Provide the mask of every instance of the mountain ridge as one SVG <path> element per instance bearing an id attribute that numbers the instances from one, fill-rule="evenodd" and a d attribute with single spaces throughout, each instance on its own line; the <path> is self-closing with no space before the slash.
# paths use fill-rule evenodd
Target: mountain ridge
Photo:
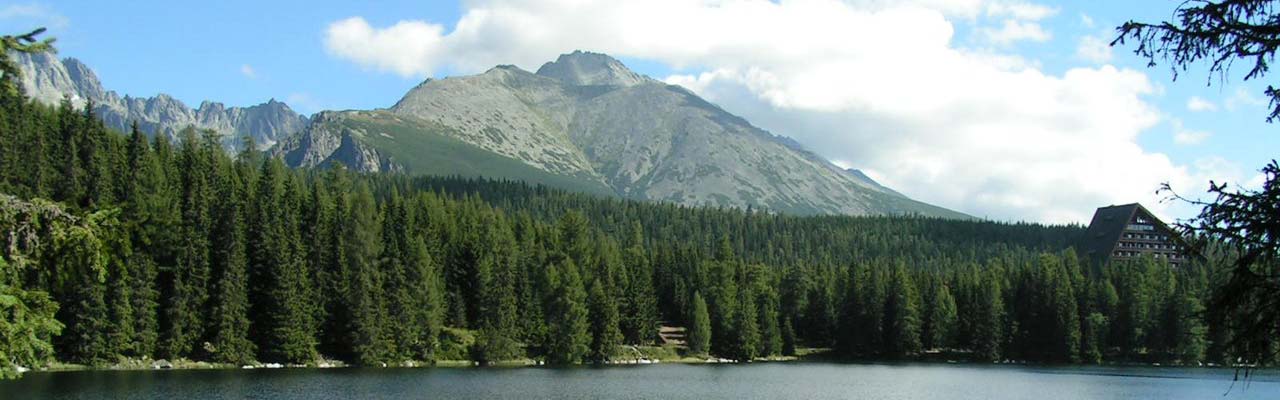
<path id="1" fill-rule="evenodd" d="M 135 120 L 143 131 L 173 138 L 187 126 L 218 132 L 227 150 L 237 149 L 242 136 L 251 136 L 260 148 L 298 168 L 317 168 L 339 163 L 355 171 L 469 176 L 516 180 L 594 194 L 694 206 L 750 208 L 787 213 L 865 215 L 908 214 L 965 219 L 973 217 L 908 198 L 855 170 L 844 170 L 787 137 L 768 132 L 685 89 L 639 74 L 607 54 L 576 51 L 561 55 L 532 72 L 510 65 L 498 65 L 479 74 L 422 80 L 388 109 L 323 111 L 307 119 L 276 99 L 248 107 L 230 107 L 214 101 L 203 101 L 194 109 L 163 93 L 150 97 L 135 97 L 106 90 L 90 68 L 75 58 L 58 59 L 49 54 L 15 56 L 23 72 L 23 88 L 32 99 L 53 105 L 67 99 L 75 108 L 91 104 L 107 126 L 125 132 Z"/>
<path id="2" fill-rule="evenodd" d="M 577 51 L 562 55 L 533 72 L 502 64 L 479 74 L 423 80 L 389 108 L 370 111 L 345 111 L 347 117 L 312 124 L 309 130 L 341 136 L 316 140 L 327 143 L 346 142 L 384 158 L 365 165 L 418 165 L 404 171 L 419 173 L 442 173 L 444 168 L 419 159 L 407 163 L 404 157 L 421 158 L 412 154 L 391 155 L 404 147 L 417 147 L 414 138 L 420 135 L 426 141 L 439 141 L 441 136 L 460 142 L 453 144 L 490 152 L 559 178 L 572 179 L 581 187 L 604 187 L 618 197 L 699 206 L 749 207 L 802 214 L 917 214 L 955 218 L 972 218 L 963 214 L 915 201 L 860 174 L 841 169 L 790 139 L 759 128 L 686 89 L 637 74 L 612 57 L 598 53 Z M 307 152 L 305 142 L 290 142 L 272 150 L 277 154 Z M 307 159 L 340 161 L 335 147 L 327 146 Z M 473 173 L 509 178 L 513 171 L 486 171 L 481 168 Z"/>
<path id="3" fill-rule="evenodd" d="M 224 147 L 234 149 L 239 148 L 243 135 L 252 137 L 260 150 L 270 147 L 280 140 L 301 131 L 308 123 L 307 118 L 292 110 L 287 104 L 272 99 L 268 102 L 246 107 L 229 107 L 220 102 L 204 101 L 195 109 L 164 93 L 149 97 L 121 96 L 114 91 L 106 90 L 94 72 L 82 62 L 74 58 L 59 59 L 48 53 L 32 54 L 14 53 L 10 55 L 22 70 L 22 86 L 27 96 L 40 102 L 53 105 L 59 104 L 65 97 L 77 109 L 92 103 L 95 112 L 109 127 L 126 133 L 135 120 L 141 129 L 151 135 L 160 134 L 175 140 L 180 131 L 189 126 L 199 129 L 211 129 L 221 136 Z"/>

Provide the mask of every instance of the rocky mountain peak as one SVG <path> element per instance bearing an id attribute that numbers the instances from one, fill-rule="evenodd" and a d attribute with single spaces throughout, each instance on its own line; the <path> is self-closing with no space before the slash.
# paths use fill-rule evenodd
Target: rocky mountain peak
<path id="1" fill-rule="evenodd" d="M 619 61 L 605 54 L 579 51 L 560 55 L 556 61 L 544 64 L 535 74 L 555 79 L 567 84 L 577 86 L 632 86 L 651 81 L 647 77 L 633 72 Z"/>
<path id="2" fill-rule="evenodd" d="M 478 78 L 485 79 L 496 82 L 501 82 L 506 81 L 517 75 L 527 75 L 531 73 L 525 71 L 514 65 L 505 64 L 495 66 L 476 76 Z M 419 88 L 427 86 L 431 82 L 429 80 L 418 86 Z M 454 78 L 446 78 L 447 81 Z"/>
<path id="3" fill-rule="evenodd" d="M 226 107 L 223 103 L 205 100 L 196 108 L 197 114 L 203 113 L 214 112 L 224 112 Z"/>
<path id="4" fill-rule="evenodd" d="M 11 53 L 10 57 L 19 65 L 21 71 L 22 85 L 24 92 L 31 98 L 47 104 L 58 104 L 65 97 L 70 99 L 73 105 L 79 107 L 84 105 L 85 100 L 78 92 L 77 82 L 73 80 L 71 74 L 53 54 L 47 53 L 30 54 L 22 53 Z M 65 87 L 73 89 L 70 93 L 58 90 Z"/>
<path id="5" fill-rule="evenodd" d="M 108 96 L 95 73 L 85 64 L 74 58 L 67 58 L 62 60 L 62 64 L 65 66 L 68 76 L 75 85 L 78 93 L 85 98 L 90 99 L 100 99 Z"/>

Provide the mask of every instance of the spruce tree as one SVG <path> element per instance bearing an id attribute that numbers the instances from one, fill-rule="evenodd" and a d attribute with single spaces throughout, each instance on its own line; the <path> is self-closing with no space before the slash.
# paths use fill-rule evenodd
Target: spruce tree
<path id="1" fill-rule="evenodd" d="M 518 256 L 515 252 L 516 244 L 511 227 L 500 214 L 487 212 L 483 215 L 485 227 L 479 238 L 479 259 L 476 271 L 476 287 L 480 288 L 476 301 L 479 313 L 476 317 L 481 333 L 478 339 L 482 362 L 517 358 L 524 355 L 517 340 L 518 315 L 516 271 Z"/>
<path id="2" fill-rule="evenodd" d="M 91 100 L 85 106 L 81 116 L 79 140 L 75 143 L 79 146 L 79 155 L 85 178 L 83 198 L 80 204 L 86 209 L 104 208 L 114 203 L 116 190 L 113 185 L 114 181 L 112 174 L 112 154 L 109 147 L 112 141 L 103 123 L 94 113 L 95 104 Z"/>
<path id="3" fill-rule="evenodd" d="M 592 283 L 589 296 L 589 312 L 591 323 L 591 337 L 590 358 L 597 362 L 607 362 L 616 355 L 623 338 L 618 326 L 619 316 L 614 300 L 610 297 L 604 285 L 597 279 Z"/>
<path id="4" fill-rule="evenodd" d="M 734 312 L 733 329 L 731 334 L 735 335 L 730 355 L 734 359 L 745 361 L 750 361 L 758 356 L 761 345 L 761 338 L 760 329 L 757 322 L 759 316 L 756 304 L 755 295 L 751 285 L 743 285 L 738 295 L 738 309 Z"/>
<path id="5" fill-rule="evenodd" d="M 245 186 L 239 182 L 239 176 L 223 156 L 213 169 L 216 198 L 212 213 L 214 218 L 212 236 L 210 308 L 207 319 L 210 345 L 209 351 L 212 359 L 221 362 L 237 364 L 245 364 L 253 361 L 257 350 L 248 336 L 250 327 L 249 315 L 247 257 L 244 212 Z"/>
<path id="6" fill-rule="evenodd" d="M 782 355 L 787 356 L 797 356 L 797 339 L 791 319 L 789 316 L 785 318 L 781 328 L 782 346 Z"/>
<path id="7" fill-rule="evenodd" d="M 557 224 L 558 242 L 560 252 L 571 259 L 577 268 L 583 268 L 596 265 L 595 261 L 592 257 L 592 242 L 587 219 L 580 210 L 571 210 L 563 215 Z"/>
<path id="8" fill-rule="evenodd" d="M 319 300 L 317 310 L 317 319 L 320 323 L 319 327 L 318 344 L 320 352 L 327 356 L 348 359 L 352 358 L 349 332 L 351 324 L 350 287 L 353 280 L 345 260 L 345 241 L 349 239 L 340 227 L 344 225 L 344 220 L 349 208 L 349 194 L 352 190 L 349 177 L 341 166 L 335 166 L 324 173 L 324 179 L 318 180 L 311 185 L 311 206 L 306 212 L 306 229 L 304 233 L 309 243 L 307 257 L 308 263 L 315 271 L 315 286 Z"/>
<path id="9" fill-rule="evenodd" d="M 137 357 L 154 357 L 159 335 L 157 318 L 159 293 L 156 289 L 156 283 L 157 273 L 154 261 L 144 255 L 135 252 L 130 284 L 132 288 L 132 294 L 130 298 L 134 318 L 132 330 L 134 334 L 130 351 L 127 355 Z"/>
<path id="10" fill-rule="evenodd" d="M 885 341 L 887 328 L 886 323 L 886 307 L 889 290 L 883 271 L 864 264 L 858 267 L 856 274 L 853 300 L 854 316 L 852 326 L 856 326 L 852 333 L 854 337 L 847 339 L 852 342 L 846 346 L 851 355 L 864 356 L 880 354 L 886 348 Z"/>
<path id="11" fill-rule="evenodd" d="M 383 275 L 376 264 L 381 248 L 381 238 L 375 203 L 370 189 L 362 182 L 357 182 L 352 197 L 345 223 L 341 227 L 348 239 L 345 243 L 345 261 L 353 279 L 349 295 L 352 319 L 351 342 L 355 362 L 365 365 L 374 365 L 388 360 L 392 351 L 390 339 L 385 333 L 388 320 L 382 287 Z"/>
<path id="12" fill-rule="evenodd" d="M 384 291 L 388 294 L 387 307 L 389 316 L 405 316 L 405 323 L 389 324 L 389 331 L 397 353 L 394 358 L 429 361 L 433 360 L 440 325 L 439 314 L 442 310 L 441 299 L 441 288 L 429 253 L 424 242 L 412 227 L 417 223 L 412 210 L 401 197 L 394 189 L 384 209 L 383 224 L 384 249 L 382 270 L 389 275 L 384 281 Z"/>
<path id="13" fill-rule="evenodd" d="M 702 297 L 699 292 L 695 291 L 690 302 L 691 306 L 689 313 L 689 325 L 686 331 L 686 337 L 689 354 L 696 356 L 705 355 L 709 353 L 712 333 L 711 327 L 711 323 L 706 302 Z"/>
<path id="14" fill-rule="evenodd" d="M 316 359 L 316 344 L 309 273 L 298 251 L 298 190 L 296 182 L 291 182 L 283 165 L 277 158 L 264 163 L 259 177 L 258 192 L 254 200 L 256 204 L 249 226 L 249 251 L 251 288 L 250 297 L 252 321 L 251 336 L 256 339 L 260 361 L 271 362 L 307 363 Z"/>
<path id="15" fill-rule="evenodd" d="M 488 226 L 491 210 L 481 204 L 475 197 L 467 196 L 462 201 L 462 206 L 458 211 L 456 225 L 446 234 L 452 239 L 447 252 L 445 274 L 448 307 L 447 320 L 450 325 L 465 328 L 479 328 L 479 314 L 481 313 L 483 284 L 489 275 L 490 271 L 480 269 L 491 265 L 479 262 L 487 250 L 486 245 Z"/>
<path id="16" fill-rule="evenodd" d="M 534 344 L 543 343 L 546 331 L 543 305 L 546 289 L 541 283 L 542 270 L 547 263 L 547 250 L 542 244 L 546 237 L 542 227 L 535 223 L 529 214 L 523 213 L 517 218 L 515 231 L 517 235 L 519 260 L 516 268 L 519 318 L 518 337 L 525 342 Z"/>
<path id="17" fill-rule="evenodd" d="M 911 277 L 904 264 L 900 263 L 892 272 L 889 292 L 884 309 L 884 334 L 885 352 L 887 356 L 900 358 L 910 356 L 919 352 L 921 348 L 920 333 L 920 325 L 919 296 Z"/>
<path id="18" fill-rule="evenodd" d="M 782 355 L 784 344 L 782 329 L 779 323 L 779 316 L 777 303 L 774 297 L 770 295 L 760 296 L 758 309 L 759 311 L 758 324 L 760 328 L 760 334 L 761 338 L 758 354 L 763 357 Z M 794 347 L 791 352 L 794 353 Z M 794 331 L 790 334 L 794 335 Z"/>
<path id="19" fill-rule="evenodd" d="M 77 363 L 95 365 L 116 360 L 107 335 L 111 323 L 109 309 L 105 299 L 108 271 L 103 254 L 104 249 L 91 222 L 85 226 L 73 226 L 60 239 L 51 255 L 50 270 L 57 274 L 50 279 L 54 298 L 61 306 L 58 310 L 58 320 L 66 325 L 55 343 L 61 359 Z M 94 216 L 102 218 L 102 213 Z"/>
<path id="20" fill-rule="evenodd" d="M 428 247 L 421 237 L 415 237 L 410 246 L 406 263 L 410 285 L 413 296 L 411 306 L 408 312 L 408 322 L 412 327 L 409 333 L 414 336 L 407 345 L 410 356 L 423 361 L 434 362 L 440 332 L 443 325 L 444 298 L 442 294 L 444 290 L 439 271 L 432 260 Z"/>
<path id="21" fill-rule="evenodd" d="M 973 346 L 975 355 L 979 360 L 990 361 L 999 361 L 1002 354 L 1002 346 L 1005 339 L 1004 320 L 1004 307 L 1002 286 L 994 273 L 988 273 L 978 287 L 973 336 L 974 340 Z"/>
<path id="22" fill-rule="evenodd" d="M 1048 268 L 1047 272 L 1051 274 L 1052 287 L 1048 289 L 1052 300 L 1051 305 L 1054 317 L 1053 326 L 1058 340 L 1054 345 L 1055 353 L 1053 357 L 1056 361 L 1077 362 L 1081 335 L 1079 311 L 1074 288 L 1066 270 L 1066 266 L 1057 262 L 1057 268 Z M 1053 263 L 1043 263 L 1050 267 L 1054 267 Z"/>
<path id="23" fill-rule="evenodd" d="M 85 174 L 80 155 L 80 142 L 84 141 L 80 127 L 81 119 L 75 117 L 75 113 L 70 99 L 64 97 L 58 109 L 58 144 L 54 146 L 55 154 L 52 158 L 54 163 L 59 169 L 54 188 L 54 200 L 64 202 L 73 206 L 79 206 L 85 192 L 84 186 Z"/>
<path id="24" fill-rule="evenodd" d="M 131 130 L 126 149 L 122 193 L 122 220 L 130 234 L 132 248 L 136 250 L 128 262 L 131 266 L 130 283 L 133 292 L 129 299 L 133 310 L 133 345 L 129 356 L 149 357 L 154 355 L 158 336 L 158 323 L 157 318 L 159 294 L 156 288 L 157 280 L 156 256 L 164 253 L 163 231 L 172 227 L 163 216 L 171 214 L 164 201 L 167 187 L 147 138 L 139 129 L 136 121 L 131 124 Z"/>
<path id="25" fill-rule="evenodd" d="M 69 216 L 61 207 L 45 202 L 26 202 L 7 195 L 0 195 L 0 239 L 7 243 L 21 243 L 0 256 L 0 295 L 6 300 L 0 303 L 0 334 L 5 340 L 0 348 L 0 379 L 10 379 L 20 375 L 18 367 L 29 368 L 52 362 L 55 355 L 54 337 L 64 331 L 65 324 L 59 320 L 59 305 L 53 297 L 57 292 L 54 285 L 33 285 L 22 279 L 23 271 L 29 271 L 39 264 L 58 266 L 62 261 L 39 256 L 43 252 L 58 252 L 68 243 L 65 239 L 73 239 L 78 236 L 68 234 Z M 62 235 L 63 240 L 35 240 L 21 232 L 32 232 L 34 227 L 40 227 L 50 234 Z M 80 269 L 89 265 L 71 263 L 73 277 L 100 276 L 100 271 L 92 269 Z M 42 275 L 49 273 L 50 268 L 41 268 Z M 48 283 L 54 279 L 40 279 Z"/>
<path id="26" fill-rule="evenodd" d="M 1082 321 L 1081 361 L 1086 363 L 1097 364 L 1102 361 L 1105 348 L 1104 341 L 1108 327 L 1108 323 L 1107 319 L 1103 314 L 1096 312 L 1092 312 Z"/>
<path id="27" fill-rule="evenodd" d="M 108 323 L 105 333 L 108 348 L 107 352 L 112 358 L 136 354 L 135 311 L 133 297 L 135 293 L 134 267 L 131 263 L 134 254 L 127 233 L 119 222 L 113 218 L 99 224 L 99 237 L 102 242 L 102 254 L 107 269 L 106 286 L 104 301 L 107 305 Z"/>
<path id="28" fill-rule="evenodd" d="M 481 257 L 478 270 L 482 272 L 480 285 L 483 289 L 480 300 L 480 312 L 478 319 L 480 331 L 476 344 L 477 352 L 476 357 L 478 361 L 489 362 L 513 359 L 521 356 L 521 350 L 516 339 L 516 301 L 513 283 L 510 278 L 511 274 L 510 265 L 505 266 L 495 261 L 499 258 L 491 254 Z"/>
<path id="29" fill-rule="evenodd" d="M 197 342 L 205 336 L 202 315 L 208 300 L 208 288 L 210 268 L 210 242 L 212 223 L 209 213 L 213 195 L 208 178 L 211 167 L 208 151 L 192 129 L 188 128 L 184 132 L 179 164 L 181 195 L 181 224 L 176 262 L 171 275 L 172 293 L 164 311 L 169 324 L 164 333 L 162 354 L 167 357 L 189 357 L 197 347 Z"/>
<path id="30" fill-rule="evenodd" d="M 586 301 L 586 294 L 577 268 L 572 259 L 566 258 L 555 262 L 546 269 L 547 276 L 543 278 L 549 285 L 549 296 L 546 314 L 548 320 L 547 355 L 548 362 L 555 364 L 573 364 L 581 361 L 589 354 L 591 338 Z"/>
<path id="31" fill-rule="evenodd" d="M 620 325 L 626 343 L 642 344 L 654 340 L 657 334 L 659 314 L 657 296 L 653 280 L 653 267 L 644 246 L 643 230 L 638 222 L 632 225 L 632 232 L 629 240 L 630 244 L 625 251 L 625 263 L 628 276 L 627 287 L 623 290 L 622 303 L 620 307 L 622 317 Z"/>
<path id="32" fill-rule="evenodd" d="M 922 331 L 922 345 L 927 349 L 949 348 L 953 342 L 953 329 L 958 317 L 956 304 L 949 288 L 946 284 L 939 283 L 934 286 L 928 311 Z"/>
<path id="33" fill-rule="evenodd" d="M 1197 364 L 1204 359 L 1207 347 L 1207 329 L 1201 316 L 1205 313 L 1205 308 L 1190 285 L 1189 279 L 1181 279 L 1178 288 L 1169 302 L 1168 333 L 1173 343 L 1171 350 L 1172 358 L 1183 365 L 1192 365 Z"/>
<path id="34" fill-rule="evenodd" d="M 710 280 L 708 309 L 711 320 L 711 353 L 728 356 L 732 356 L 738 352 L 741 337 L 738 331 L 739 325 L 739 292 L 737 280 L 737 264 L 730 261 L 705 262 Z M 723 253 L 717 257 L 726 257 Z M 728 249 L 727 245 L 721 248 Z M 726 239 L 723 243 L 728 243 Z"/>
<path id="35" fill-rule="evenodd" d="M 382 206 L 382 244 L 379 269 L 383 276 L 381 289 L 384 295 L 387 316 L 408 316 L 410 309 L 413 305 L 412 283 L 408 281 L 407 253 L 412 242 L 408 211 L 397 189 L 393 188 L 390 197 Z M 407 324 L 394 324 L 387 324 L 384 334 L 391 340 L 391 352 L 388 356 L 389 360 L 400 361 L 412 359 L 409 350 L 413 341 L 417 340 L 416 328 Z"/>

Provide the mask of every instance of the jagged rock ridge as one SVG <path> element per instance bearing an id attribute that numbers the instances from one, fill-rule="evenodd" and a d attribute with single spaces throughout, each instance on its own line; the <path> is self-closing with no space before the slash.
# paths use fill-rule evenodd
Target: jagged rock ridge
<path id="1" fill-rule="evenodd" d="M 284 138 L 302 131 L 307 124 L 307 118 L 294 112 L 287 104 L 273 100 L 249 107 L 227 107 L 221 103 L 206 101 L 194 109 L 165 94 L 142 98 L 126 95 L 122 97 L 115 92 L 105 90 L 95 73 L 81 62 L 73 58 L 59 59 L 48 53 L 32 55 L 17 53 L 11 55 L 20 66 L 22 73 L 22 87 L 29 97 L 47 104 L 58 104 L 65 98 L 69 98 L 73 106 L 80 108 L 92 102 L 95 111 L 109 127 L 125 132 L 135 120 L 142 130 L 150 134 L 161 134 L 176 139 L 177 133 L 188 126 L 216 131 L 228 148 L 236 148 L 244 135 L 251 136 L 260 148 L 267 148 Z"/>

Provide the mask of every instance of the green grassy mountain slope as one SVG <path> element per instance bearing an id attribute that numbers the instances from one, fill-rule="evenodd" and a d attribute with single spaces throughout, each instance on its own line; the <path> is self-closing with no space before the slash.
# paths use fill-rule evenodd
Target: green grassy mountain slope
<path id="1" fill-rule="evenodd" d="M 481 177 L 529 182 L 572 191 L 611 196 L 615 193 L 603 184 L 588 177 L 557 174 L 532 167 L 518 160 L 485 150 L 458 139 L 450 128 L 411 117 L 400 116 L 386 111 L 345 111 L 321 113 L 307 130 L 274 150 L 276 155 L 284 157 L 291 166 L 316 167 L 331 163 L 338 163 L 357 170 L 378 172 L 383 171 L 445 176 Z M 306 155 L 307 150 L 323 155 Z"/>

